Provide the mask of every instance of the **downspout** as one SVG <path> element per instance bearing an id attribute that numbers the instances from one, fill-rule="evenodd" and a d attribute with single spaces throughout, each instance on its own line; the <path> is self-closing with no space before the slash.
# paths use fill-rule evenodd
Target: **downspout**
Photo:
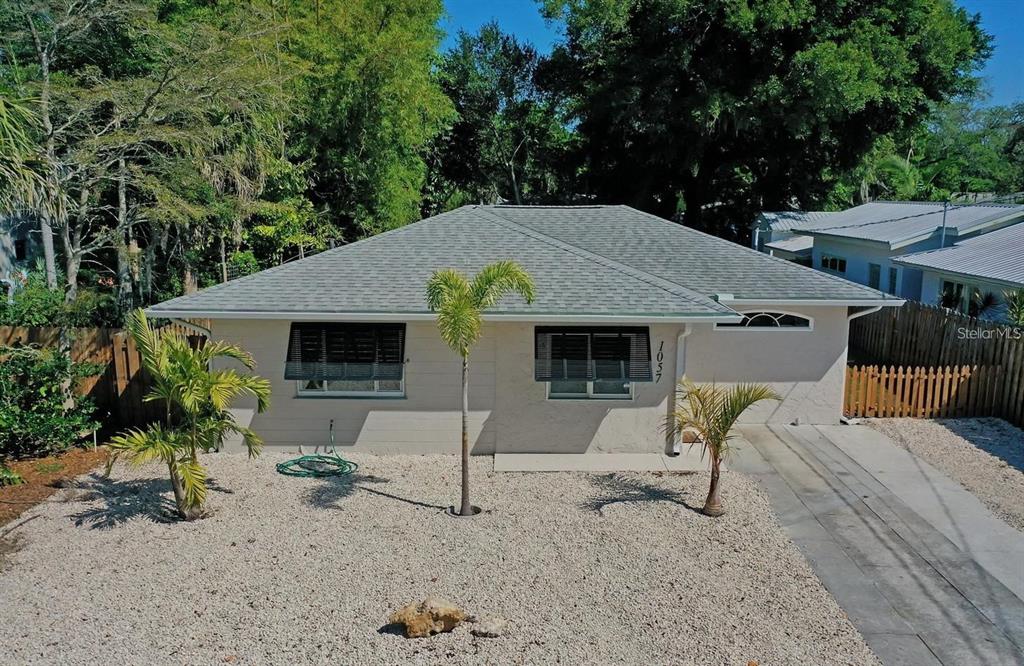
<path id="1" fill-rule="evenodd" d="M 689 324 L 684 324 L 682 329 L 677 337 L 675 380 L 673 391 L 673 403 L 670 408 L 674 408 L 678 393 L 678 386 L 680 382 L 685 374 L 686 360 L 686 338 L 691 334 L 692 330 Z M 674 433 L 671 448 L 671 456 L 677 456 L 681 454 L 681 437 L 680 433 Z"/>

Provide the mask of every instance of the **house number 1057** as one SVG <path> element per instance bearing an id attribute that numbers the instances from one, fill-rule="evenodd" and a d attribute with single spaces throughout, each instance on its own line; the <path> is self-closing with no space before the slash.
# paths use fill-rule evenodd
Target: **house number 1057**
<path id="1" fill-rule="evenodd" d="M 664 356 L 664 340 L 659 341 L 659 345 L 656 357 L 657 364 L 655 378 L 656 383 L 659 382 L 662 376 Z"/>

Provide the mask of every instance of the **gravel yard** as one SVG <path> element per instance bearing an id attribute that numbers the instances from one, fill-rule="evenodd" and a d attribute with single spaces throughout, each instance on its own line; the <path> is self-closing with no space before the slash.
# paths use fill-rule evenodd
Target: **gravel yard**
<path id="1" fill-rule="evenodd" d="M 958 482 L 977 497 L 1006 523 L 1024 532 L 1024 432 L 1000 419 L 988 418 L 931 420 L 899 418 L 895 419 L 869 419 L 864 422 L 887 436 L 895 443 L 923 459 Z"/>
<path id="2" fill-rule="evenodd" d="M 458 497 L 457 458 L 353 456 L 363 467 L 348 481 L 285 478 L 273 471 L 282 454 L 269 454 L 254 463 L 241 456 L 215 455 L 206 458 L 213 480 L 209 518 L 191 523 L 160 523 L 151 512 L 171 495 L 159 466 L 133 471 L 118 466 L 111 481 L 91 475 L 25 515 L 42 515 L 18 529 L 20 547 L 0 572 L 0 619 L 6 663 L 268 664 L 273 663 L 402 664 L 520 663 L 729 664 L 878 664 L 862 639 L 778 525 L 765 498 L 746 477 L 728 471 L 722 476 L 729 514 L 717 520 L 697 514 L 707 483 L 707 475 L 655 474 L 590 475 L 579 473 L 494 474 L 487 458 L 474 459 L 475 501 L 490 511 L 471 519 L 449 517 L 441 508 Z M 447 598 L 470 612 L 507 618 L 509 631 L 501 638 L 474 638 L 464 624 L 450 634 L 407 640 L 384 627 L 395 608 L 433 594 Z"/>

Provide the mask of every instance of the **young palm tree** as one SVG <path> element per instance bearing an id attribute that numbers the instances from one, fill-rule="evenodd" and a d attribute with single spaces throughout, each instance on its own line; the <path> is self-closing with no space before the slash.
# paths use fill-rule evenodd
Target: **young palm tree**
<path id="1" fill-rule="evenodd" d="M 763 400 L 781 400 L 780 396 L 768 386 L 757 384 L 737 384 L 725 389 L 712 384 L 698 385 L 684 378 L 679 383 L 675 408 L 669 416 L 666 424 L 668 432 L 675 436 L 680 436 L 687 431 L 693 431 L 705 451 L 711 455 L 711 477 L 710 488 L 702 512 L 710 516 L 721 516 L 724 512 L 721 501 L 719 486 L 721 461 L 730 454 L 729 441 L 732 437 L 731 432 L 741 414 L 752 405 Z"/>
<path id="2" fill-rule="evenodd" d="M 515 261 L 501 261 L 484 267 L 471 282 L 461 273 L 453 269 L 437 270 L 428 282 L 426 290 L 428 306 L 437 313 L 437 322 L 441 337 L 448 346 L 462 357 L 462 486 L 460 516 L 473 515 L 469 489 L 468 387 L 468 364 L 470 349 L 480 339 L 483 312 L 495 304 L 505 295 L 512 292 L 520 294 L 529 304 L 534 299 L 534 284 L 528 273 Z"/>
<path id="3" fill-rule="evenodd" d="M 242 395 L 250 395 L 256 398 L 258 412 L 264 412 L 269 405 L 270 385 L 266 379 L 228 369 L 216 370 L 211 368 L 212 361 L 219 358 L 235 359 L 251 370 L 255 365 L 252 357 L 238 346 L 212 341 L 194 349 L 186 338 L 176 333 L 159 333 L 151 328 L 142 309 L 128 315 L 126 327 L 134 341 L 153 385 L 145 401 L 163 401 L 166 406 L 165 422 L 152 424 L 145 429 L 132 429 L 112 439 L 111 444 L 114 453 L 111 464 L 123 455 L 135 466 L 158 460 L 167 465 L 177 508 L 182 518 L 191 520 L 201 516 L 206 494 L 206 472 L 198 460 L 198 451 L 208 451 L 220 444 L 228 433 L 240 434 L 251 458 L 257 456 L 263 446 L 260 437 L 250 429 L 236 424 L 228 409 L 233 400 Z"/>
<path id="4" fill-rule="evenodd" d="M 1015 291 L 1009 291 L 1004 294 L 1004 298 L 1006 306 L 1006 317 L 1011 325 L 1024 327 L 1024 289 L 1019 289 Z"/>

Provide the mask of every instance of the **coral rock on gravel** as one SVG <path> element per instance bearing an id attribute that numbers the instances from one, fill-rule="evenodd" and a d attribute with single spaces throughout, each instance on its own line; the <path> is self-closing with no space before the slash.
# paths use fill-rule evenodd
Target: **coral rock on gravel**
<path id="1" fill-rule="evenodd" d="M 417 638 L 450 631 L 467 618 L 466 613 L 456 606 L 445 600 L 435 597 L 429 597 L 422 602 L 409 604 L 391 614 L 389 622 L 393 624 L 402 624 L 405 628 L 405 634 L 407 638 Z"/>

